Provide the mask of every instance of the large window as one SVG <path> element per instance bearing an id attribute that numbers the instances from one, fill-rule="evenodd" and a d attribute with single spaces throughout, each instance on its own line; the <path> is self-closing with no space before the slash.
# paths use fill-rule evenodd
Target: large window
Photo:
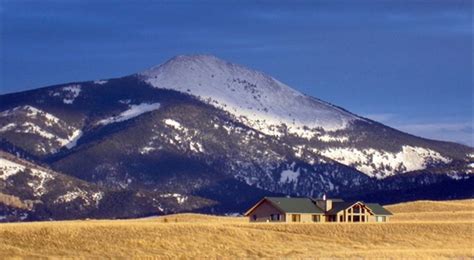
<path id="1" fill-rule="evenodd" d="M 330 216 L 326 216 L 326 221 L 329 222 L 335 222 L 336 220 L 336 215 L 328 215 Z"/>
<path id="2" fill-rule="evenodd" d="M 280 214 L 272 214 L 270 215 L 271 221 L 280 221 Z"/>
<path id="3" fill-rule="evenodd" d="M 252 217 L 253 221 L 256 221 L 257 220 L 257 216 L 255 213 Z"/>
<path id="4" fill-rule="evenodd" d="M 319 215 L 312 215 L 312 221 L 315 222 L 320 222 L 321 220 L 321 216 Z"/>
<path id="5" fill-rule="evenodd" d="M 299 214 L 292 214 L 292 222 L 300 222 L 301 220 L 301 215 Z"/>
<path id="6" fill-rule="evenodd" d="M 353 207 L 353 210 L 354 214 L 357 214 L 361 212 L 361 210 L 360 206 L 356 205 Z"/>

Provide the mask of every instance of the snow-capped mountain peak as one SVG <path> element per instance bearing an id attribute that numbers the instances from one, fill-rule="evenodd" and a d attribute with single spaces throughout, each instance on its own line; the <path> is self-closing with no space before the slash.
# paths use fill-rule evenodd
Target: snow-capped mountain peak
<path id="1" fill-rule="evenodd" d="M 245 123 L 269 134 L 278 135 L 278 133 L 272 132 L 269 127 L 284 124 L 289 128 L 293 128 L 295 132 L 303 127 L 310 128 L 322 128 L 329 131 L 345 128 L 350 122 L 359 118 L 352 114 L 330 104 L 305 95 L 293 89 L 270 76 L 258 71 L 252 70 L 242 66 L 222 60 L 216 57 L 207 55 L 182 55 L 171 59 L 163 64 L 147 70 L 140 74 L 146 82 L 157 88 L 171 89 L 197 96 L 208 103 L 225 110 L 239 118 Z"/>

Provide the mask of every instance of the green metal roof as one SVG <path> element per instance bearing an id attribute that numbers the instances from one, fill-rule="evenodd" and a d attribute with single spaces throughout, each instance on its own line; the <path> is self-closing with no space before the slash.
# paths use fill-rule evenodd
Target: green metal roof
<path id="1" fill-rule="evenodd" d="M 357 202 L 351 202 L 337 201 L 332 203 L 332 208 L 326 213 L 329 215 L 333 215 L 337 214 L 337 212 L 341 211 L 351 206 Z"/>
<path id="2" fill-rule="evenodd" d="M 308 198 L 298 198 L 276 197 L 266 197 L 267 200 L 275 206 L 286 213 L 305 213 L 324 214 L 323 210 L 316 206 L 312 200 Z"/>
<path id="3" fill-rule="evenodd" d="M 375 215 L 392 215 L 392 213 L 384 208 L 384 207 L 377 203 L 367 203 L 360 201 L 360 202 L 368 207 L 374 214 Z M 356 201 L 352 201 L 354 202 L 333 202 L 332 208 L 326 213 L 329 215 L 334 215 L 338 212 L 347 208 L 351 206 L 356 203 L 358 202 Z"/>
<path id="4" fill-rule="evenodd" d="M 377 203 L 363 203 L 369 208 L 370 208 L 375 215 L 393 215 L 392 213 L 379 204 Z"/>

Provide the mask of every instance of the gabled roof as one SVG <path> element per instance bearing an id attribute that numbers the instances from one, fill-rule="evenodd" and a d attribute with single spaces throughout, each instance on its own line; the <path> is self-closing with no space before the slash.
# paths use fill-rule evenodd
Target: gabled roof
<path id="1" fill-rule="evenodd" d="M 344 210 L 358 202 L 351 202 L 337 201 L 332 203 L 332 208 L 326 213 L 329 215 L 334 215 L 338 213 L 340 211 Z"/>
<path id="2" fill-rule="evenodd" d="M 369 208 L 371 212 L 375 215 L 392 215 L 392 213 L 384 208 L 384 207 L 377 203 L 367 203 L 360 201 L 350 202 L 346 202 L 342 201 L 340 202 L 333 202 L 332 208 L 326 213 L 329 215 L 334 215 L 338 213 L 338 212 L 346 209 L 357 203 L 360 203 L 364 205 L 368 208 Z"/>
<path id="3" fill-rule="evenodd" d="M 307 213 L 324 214 L 323 210 L 316 206 L 312 200 L 308 198 L 296 198 L 276 197 L 267 197 L 266 199 L 275 206 L 283 211 L 287 213 Z"/>
<path id="4" fill-rule="evenodd" d="M 267 201 L 275 207 L 284 213 L 303 213 L 320 214 L 324 214 L 324 211 L 317 206 L 311 199 L 307 198 L 298 198 L 276 197 L 265 197 L 256 204 L 245 213 L 246 216 L 251 213 L 258 206 L 265 201 Z"/>
<path id="5" fill-rule="evenodd" d="M 316 205 L 316 201 L 321 199 L 301 198 L 277 197 L 265 197 L 257 203 L 244 214 L 246 216 L 252 212 L 256 208 L 261 204 L 266 201 L 267 201 L 276 208 L 283 213 L 298 213 L 319 214 L 334 215 L 341 211 L 346 209 L 352 206 L 357 203 L 360 203 L 364 205 L 375 215 L 392 215 L 392 213 L 385 209 L 380 204 L 374 203 L 366 203 L 359 201 L 346 202 L 339 199 L 332 199 L 332 207 L 327 213 L 322 209 Z"/>
<path id="6" fill-rule="evenodd" d="M 368 208 L 372 210 L 372 212 L 376 215 L 393 215 L 392 213 L 379 204 L 377 203 L 365 203 L 365 204 Z"/>

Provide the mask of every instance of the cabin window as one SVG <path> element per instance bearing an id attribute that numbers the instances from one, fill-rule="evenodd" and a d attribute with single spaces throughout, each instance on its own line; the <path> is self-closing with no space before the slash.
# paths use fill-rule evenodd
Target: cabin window
<path id="1" fill-rule="evenodd" d="M 360 207 L 357 205 L 355 206 L 354 206 L 353 210 L 354 208 L 354 213 L 358 213 L 356 214 L 360 213 Z"/>
<path id="2" fill-rule="evenodd" d="M 353 222 L 360 222 L 360 216 L 355 215 L 354 217 L 353 215 Z"/>
<path id="3" fill-rule="evenodd" d="M 352 216 L 348 216 L 348 222 L 352 222 Z"/>
<path id="4" fill-rule="evenodd" d="M 385 222 L 386 221 L 386 217 L 384 216 L 377 216 L 376 218 L 376 222 Z"/>
<path id="5" fill-rule="evenodd" d="M 331 216 L 326 216 L 326 221 L 329 222 L 335 222 L 337 218 L 336 217 L 335 215 L 329 215 Z"/>
<path id="6" fill-rule="evenodd" d="M 270 215 L 271 221 L 280 221 L 280 214 L 272 214 Z"/>
<path id="7" fill-rule="evenodd" d="M 292 222 L 300 222 L 301 220 L 301 215 L 299 214 L 292 214 Z"/>
<path id="8" fill-rule="evenodd" d="M 252 218 L 255 222 L 257 219 L 257 215 L 255 213 L 252 217 Z"/>
<path id="9" fill-rule="evenodd" d="M 339 222 L 344 222 L 343 215 L 340 215 L 339 220 Z"/>
<path id="10" fill-rule="evenodd" d="M 312 221 L 315 222 L 320 222 L 321 220 L 321 216 L 319 215 L 312 215 Z"/>
<path id="11" fill-rule="evenodd" d="M 361 221 L 364 222 L 365 222 L 365 216 L 361 216 Z"/>

